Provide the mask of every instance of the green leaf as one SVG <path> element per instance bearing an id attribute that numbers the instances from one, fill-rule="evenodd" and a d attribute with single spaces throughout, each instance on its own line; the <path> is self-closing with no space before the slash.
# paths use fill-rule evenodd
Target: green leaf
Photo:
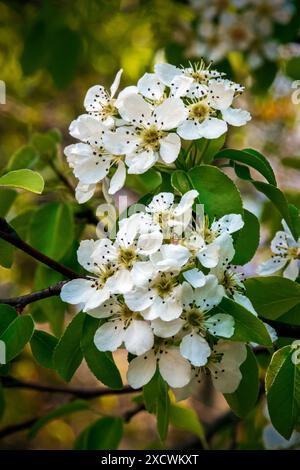
<path id="1" fill-rule="evenodd" d="M 34 147 L 30 145 L 25 145 L 17 150 L 12 156 L 9 161 L 7 166 L 7 170 L 9 171 L 18 170 L 23 168 L 27 168 L 31 169 L 38 160 L 39 156 Z"/>
<path id="2" fill-rule="evenodd" d="M 105 417 L 100 419 L 93 423 L 84 430 L 78 437 L 76 441 L 74 446 L 75 450 L 113 450 L 117 449 L 121 440 L 123 432 L 123 422 L 121 418 L 117 417 Z"/>
<path id="3" fill-rule="evenodd" d="M 242 379 L 237 390 L 231 394 L 223 394 L 227 402 L 236 415 L 243 418 L 253 409 L 257 401 L 259 392 L 259 374 L 258 365 L 254 354 L 251 349 L 247 345 L 247 358 L 242 364 L 240 368 Z"/>
<path id="4" fill-rule="evenodd" d="M 299 419 L 300 413 L 300 366 L 293 364 L 291 358 L 293 351 L 290 346 L 286 346 L 274 353 L 266 375 L 266 387 L 268 408 L 271 421 L 276 430 L 285 438 L 289 439 L 293 431 L 295 425 Z"/>
<path id="5" fill-rule="evenodd" d="M 11 322 L 0 336 L 0 340 L 4 342 L 6 347 L 6 362 L 10 361 L 19 355 L 31 338 L 34 330 L 34 324 L 32 319 L 30 315 L 23 315 L 17 317 Z"/>
<path id="6" fill-rule="evenodd" d="M 30 244 L 48 256 L 55 259 L 61 259 L 68 251 L 74 239 L 74 224 L 72 211 L 69 204 L 56 202 L 52 202 L 41 206 L 33 215 L 30 226 Z"/>
<path id="7" fill-rule="evenodd" d="M 300 303 L 300 285 L 288 279 L 277 276 L 271 276 L 269 277 L 256 277 L 248 278 L 245 282 L 245 284 L 247 295 L 253 304 L 258 314 L 267 319 L 275 320 L 295 306 Z"/>
<path id="8" fill-rule="evenodd" d="M 170 401 L 168 393 L 168 386 L 159 373 L 158 368 L 155 374 L 149 383 L 143 387 L 143 395 L 146 408 L 150 413 L 156 414 L 157 420 L 157 430 L 161 440 L 164 442 L 166 438 L 168 430 L 170 415 Z"/>
<path id="9" fill-rule="evenodd" d="M 257 318 L 254 314 L 250 312 L 242 306 L 228 298 L 224 297 L 219 305 L 218 304 L 217 310 L 220 310 L 230 315 L 234 318 L 235 324 L 234 335 L 229 339 L 236 341 L 249 341 L 257 343 L 268 347 L 272 347 L 272 342 L 268 332 L 265 326 L 262 321 Z"/>
<path id="10" fill-rule="evenodd" d="M 53 361 L 53 354 L 58 342 L 57 338 L 44 331 L 40 330 L 35 330 L 30 342 L 32 353 L 37 362 L 46 368 L 54 368 Z"/>
<path id="11" fill-rule="evenodd" d="M 280 163 L 281 163 L 285 166 L 295 169 L 300 170 L 300 157 L 285 157 L 287 158 L 280 159 Z"/>
<path id="12" fill-rule="evenodd" d="M 1 336 L 8 327 L 18 316 L 16 310 L 12 307 L 8 305 L 4 304 L 0 304 L 0 334 Z"/>
<path id="13" fill-rule="evenodd" d="M 139 175 L 131 175 L 127 174 L 126 181 L 126 186 L 141 194 L 146 194 L 150 192 L 155 190 L 162 182 L 162 178 L 160 173 L 152 168 L 143 174 Z"/>
<path id="14" fill-rule="evenodd" d="M 188 177 L 185 171 L 181 170 L 177 170 L 172 173 L 171 178 L 171 183 L 174 189 L 176 190 L 182 195 L 189 191 L 191 187 L 190 184 Z"/>
<path id="15" fill-rule="evenodd" d="M 202 443 L 204 448 L 207 448 L 207 445 L 205 437 L 205 433 L 202 425 L 198 418 L 197 414 L 193 409 L 177 405 L 178 404 L 171 404 L 170 409 L 170 423 L 177 428 L 195 434 L 199 438 Z"/>
<path id="16" fill-rule="evenodd" d="M 233 149 L 223 149 L 213 158 L 218 159 L 228 159 L 235 162 L 239 162 L 247 165 L 257 170 L 260 174 L 264 176 L 269 183 L 276 186 L 276 180 L 275 175 L 271 166 L 267 159 L 261 154 L 257 151 L 252 149 L 237 150 Z"/>
<path id="17" fill-rule="evenodd" d="M 286 67 L 286 74 L 290 77 L 295 80 L 299 80 L 300 78 L 300 57 L 293 57 L 287 62 Z"/>
<path id="18" fill-rule="evenodd" d="M 122 389 L 122 379 L 110 353 L 102 352 L 97 349 L 94 343 L 94 337 L 96 330 L 100 327 L 100 322 L 99 320 L 88 315 L 86 315 L 82 329 L 81 348 L 85 359 L 89 368 L 96 378 L 109 387 L 113 389 Z"/>
<path id="19" fill-rule="evenodd" d="M 209 164 L 214 160 L 215 156 L 220 149 L 224 146 L 226 138 L 226 133 L 217 138 L 218 139 L 203 139 L 207 141 L 206 146 L 203 152 L 202 159 L 203 163 L 208 164 Z"/>
<path id="20" fill-rule="evenodd" d="M 38 431 L 51 421 L 55 419 L 72 413 L 90 409 L 89 408 L 89 403 L 84 400 L 78 399 L 66 404 L 59 407 L 52 411 L 36 421 L 29 431 L 28 436 L 31 439 L 37 435 Z"/>
<path id="21" fill-rule="evenodd" d="M 239 214 L 243 214 L 242 200 L 239 192 L 237 188 L 230 178 L 220 170 L 214 166 L 202 165 L 191 169 L 188 174 L 193 187 L 195 189 L 199 192 L 198 202 L 204 204 L 206 213 L 212 218 L 216 217 L 219 218 L 226 214 L 232 213 Z"/>
<path id="22" fill-rule="evenodd" d="M 68 382 L 71 379 L 81 363 L 83 358 L 82 352 L 80 346 L 80 342 L 82 334 L 82 330 L 85 318 L 85 313 L 78 313 L 69 324 L 59 341 L 54 351 L 53 362 L 54 360 L 54 367 L 61 377 Z"/>
<path id="23" fill-rule="evenodd" d="M 14 255 L 14 247 L 3 239 L 0 239 L 0 265 L 7 269 L 11 267 L 13 263 Z"/>
<path id="24" fill-rule="evenodd" d="M 298 208 L 292 204 L 290 204 L 288 205 L 291 223 L 294 229 L 295 238 L 296 240 L 299 238 L 300 234 L 300 214 Z"/>
<path id="25" fill-rule="evenodd" d="M 244 224 L 243 228 L 239 231 L 237 240 L 235 243 L 235 255 L 232 261 L 233 264 L 238 265 L 244 265 L 252 259 L 255 254 L 259 244 L 260 234 L 260 225 L 258 220 L 256 216 L 244 208 L 244 217 L 243 215 Z"/>
<path id="26" fill-rule="evenodd" d="M 44 181 L 41 175 L 34 171 L 27 169 L 21 169 L 9 172 L 4 175 L 0 176 L 0 186 L 21 188 L 30 191 L 34 193 L 41 194 L 44 188 Z"/>
<path id="27" fill-rule="evenodd" d="M 17 195 L 17 193 L 15 190 L 7 188 L 0 188 L 0 217 L 5 217 L 10 209 Z"/>

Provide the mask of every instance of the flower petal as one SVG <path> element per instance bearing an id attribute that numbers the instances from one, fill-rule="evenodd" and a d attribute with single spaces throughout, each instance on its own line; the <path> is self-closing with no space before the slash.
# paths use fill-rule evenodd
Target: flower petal
<path id="1" fill-rule="evenodd" d="M 139 311 L 142 312 L 152 305 L 155 299 L 155 294 L 153 290 L 150 290 L 141 288 L 137 288 L 124 295 L 125 302 L 131 310 L 135 311 Z"/>
<path id="2" fill-rule="evenodd" d="M 120 160 L 116 171 L 113 176 L 111 180 L 109 189 L 108 194 L 114 194 L 118 191 L 124 186 L 126 177 L 126 168 L 124 162 Z"/>
<path id="3" fill-rule="evenodd" d="M 146 207 L 146 211 L 152 213 L 162 212 L 166 211 L 170 208 L 174 201 L 174 194 L 169 192 L 162 192 L 153 197 L 153 198 L 150 204 Z"/>
<path id="4" fill-rule="evenodd" d="M 210 117 L 201 123 L 198 127 L 199 134 L 200 134 L 198 138 L 201 137 L 208 139 L 214 139 L 218 138 L 226 132 L 227 132 L 228 127 L 226 122 L 220 119 L 212 117 Z M 180 134 L 178 130 L 179 136 Z"/>
<path id="5" fill-rule="evenodd" d="M 181 141 L 179 136 L 175 133 L 169 133 L 167 136 L 160 140 L 160 151 L 159 149 L 161 159 L 167 164 L 173 163 L 177 158 L 181 147 Z"/>
<path id="6" fill-rule="evenodd" d="M 263 276 L 267 276 L 276 272 L 283 268 L 286 264 L 287 260 L 286 259 L 279 256 L 275 256 L 262 263 L 258 268 L 258 274 L 262 275 Z"/>
<path id="7" fill-rule="evenodd" d="M 163 234 L 160 232 L 156 231 L 148 234 L 142 234 L 138 239 L 137 248 L 137 252 L 143 255 L 150 255 L 158 251 L 162 244 L 163 240 Z"/>
<path id="8" fill-rule="evenodd" d="M 167 98 L 164 102 L 155 109 L 153 116 L 157 121 L 157 127 L 164 130 L 170 130 L 177 127 L 180 124 L 187 118 L 188 112 L 180 98 Z"/>
<path id="9" fill-rule="evenodd" d="M 286 268 L 283 273 L 283 276 L 294 281 L 297 279 L 299 272 L 299 260 L 295 259 L 292 259 L 288 264 Z"/>
<path id="10" fill-rule="evenodd" d="M 211 354 L 211 350 L 206 340 L 201 336 L 195 333 L 191 333 L 191 334 L 184 336 L 181 342 L 180 347 L 180 352 L 183 357 L 187 359 L 195 366 L 204 366 L 207 362 L 208 358 Z"/>
<path id="11" fill-rule="evenodd" d="M 69 131 L 71 136 L 84 142 L 100 147 L 102 143 L 102 137 L 104 133 L 107 129 L 107 127 L 103 125 L 101 121 L 100 121 L 94 117 L 87 114 L 84 114 L 79 116 L 76 120 L 72 121 L 69 127 Z"/>
<path id="12" fill-rule="evenodd" d="M 95 289 L 91 287 L 94 282 L 93 280 L 81 279 L 74 279 L 63 285 L 60 295 L 61 299 L 65 302 L 76 305 L 86 301 Z"/>
<path id="13" fill-rule="evenodd" d="M 208 91 L 209 103 L 214 109 L 221 110 L 226 110 L 232 103 L 234 96 L 234 89 L 226 84 L 228 83 L 219 79 L 211 79 L 208 84 Z"/>
<path id="14" fill-rule="evenodd" d="M 130 94 L 124 98 L 122 103 L 119 108 L 119 112 L 122 118 L 126 121 L 128 121 L 133 124 L 139 126 L 147 125 L 147 124 L 151 119 L 151 107 L 140 95 L 132 93 L 134 94 Z"/>
<path id="15" fill-rule="evenodd" d="M 249 121 L 251 120 L 251 116 L 249 112 L 245 110 L 239 109 L 228 108 L 222 112 L 222 116 L 223 118 L 228 124 L 239 127 L 244 125 Z"/>
<path id="16" fill-rule="evenodd" d="M 111 86 L 110 89 L 111 94 L 111 98 L 113 98 L 116 92 L 119 87 L 121 78 L 123 71 L 123 69 L 120 69 L 117 73 L 115 77 L 114 81 Z"/>
<path id="17" fill-rule="evenodd" d="M 161 374 L 163 378 L 171 387 L 178 388 L 182 387 L 188 384 L 191 378 L 191 367 L 188 361 L 185 360 L 181 355 L 178 348 L 170 348 L 165 352 L 163 353 L 159 360 L 159 369 Z"/>
<path id="18" fill-rule="evenodd" d="M 111 293 L 116 294 L 125 294 L 129 292 L 133 287 L 133 283 L 132 279 L 131 274 L 127 269 L 119 269 L 116 273 L 111 276 L 106 282 L 106 286 L 110 289 Z"/>
<path id="19" fill-rule="evenodd" d="M 154 68 L 155 72 L 158 77 L 165 85 L 169 86 L 176 75 L 181 75 L 182 71 L 178 68 L 173 65 L 164 63 L 160 63 L 162 64 L 156 64 Z"/>
<path id="20" fill-rule="evenodd" d="M 151 322 L 151 325 L 153 329 L 154 334 L 159 337 L 164 338 L 168 338 L 176 335 L 180 330 L 184 324 L 186 322 L 180 318 L 175 319 L 170 321 L 164 321 L 159 318 L 157 318 Z"/>
<path id="21" fill-rule="evenodd" d="M 126 156 L 126 163 L 128 167 L 128 174 L 143 174 L 148 170 L 155 164 L 158 159 L 158 154 L 150 150 L 132 153 Z"/>
<path id="22" fill-rule="evenodd" d="M 145 73 L 139 80 L 137 86 L 138 90 L 143 96 L 152 100 L 159 100 L 163 97 L 165 86 L 159 79 L 155 73 Z"/>
<path id="23" fill-rule="evenodd" d="M 203 272 L 200 271 L 196 268 L 183 272 L 183 274 L 184 278 L 190 283 L 192 287 L 197 288 L 204 286 L 206 282 L 206 277 Z"/>
<path id="24" fill-rule="evenodd" d="M 146 384 L 151 380 L 155 373 L 156 369 L 156 359 L 153 350 L 151 350 L 141 356 L 139 356 L 130 361 L 127 374 L 127 379 L 130 386 L 135 389 L 138 389 Z"/>
<path id="25" fill-rule="evenodd" d="M 120 347 L 124 340 L 125 334 L 124 325 L 123 321 L 108 321 L 98 328 L 95 333 L 94 339 L 94 343 L 98 350 L 103 352 L 108 351 L 116 351 Z"/>
<path id="26" fill-rule="evenodd" d="M 198 191 L 194 190 L 190 190 L 183 195 L 178 205 L 175 207 L 174 212 L 175 216 L 179 216 L 183 214 L 187 211 L 192 208 L 193 205 L 195 200 L 199 194 Z"/>
<path id="27" fill-rule="evenodd" d="M 239 230 L 244 226 L 244 222 L 241 215 L 239 214 L 229 214 L 222 217 L 218 220 L 213 222 L 211 226 L 211 230 L 220 234 L 224 232 L 231 234 Z"/>
<path id="28" fill-rule="evenodd" d="M 232 316 L 227 314 L 221 314 L 221 313 L 212 316 L 205 321 L 205 325 L 208 331 L 214 336 L 229 338 L 234 334 L 234 320 Z"/>
<path id="29" fill-rule="evenodd" d="M 138 320 L 133 320 L 130 325 L 127 329 L 125 333 L 124 343 L 126 348 L 131 354 L 140 355 L 145 353 L 152 348 L 154 341 L 154 337 L 153 332 L 150 325 L 146 321 Z"/>

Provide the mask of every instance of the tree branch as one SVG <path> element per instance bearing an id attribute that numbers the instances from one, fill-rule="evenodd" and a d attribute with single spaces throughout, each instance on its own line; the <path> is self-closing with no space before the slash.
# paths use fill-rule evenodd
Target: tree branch
<path id="1" fill-rule="evenodd" d="M 62 286 L 69 281 L 61 281 L 57 283 L 42 290 L 21 296 L 15 297 L 14 298 L 0 299 L 0 303 L 10 305 L 17 308 L 23 309 L 27 305 L 34 302 L 47 298 L 54 296 L 59 296 L 61 291 Z"/>
<path id="2" fill-rule="evenodd" d="M 2 385 L 6 388 L 13 388 L 26 389 L 49 393 L 61 393 L 75 396 L 79 398 L 93 398 L 101 396 L 114 395 L 122 395 L 132 393 L 136 393 L 141 390 L 135 390 L 128 386 L 124 387 L 121 389 L 115 390 L 107 388 L 98 387 L 94 388 L 68 387 L 62 386 L 50 386 L 37 383 L 24 381 L 10 377 L 2 377 L 1 379 Z"/>
<path id="3" fill-rule="evenodd" d="M 31 246 L 21 239 L 15 230 L 8 224 L 4 218 L 0 217 L 0 238 L 6 241 L 14 246 L 18 248 L 38 261 L 42 263 L 66 277 L 71 279 L 83 277 L 78 274 L 69 268 L 54 260 L 45 255 Z"/>
<path id="4" fill-rule="evenodd" d="M 287 324 L 276 320 L 269 320 L 268 318 L 267 322 L 269 325 L 273 327 L 278 335 L 278 336 L 297 339 L 300 339 L 300 326 Z"/>

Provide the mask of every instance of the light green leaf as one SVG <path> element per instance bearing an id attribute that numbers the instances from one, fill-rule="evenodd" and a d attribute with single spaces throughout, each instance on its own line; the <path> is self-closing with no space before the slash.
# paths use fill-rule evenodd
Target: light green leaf
<path id="1" fill-rule="evenodd" d="M 289 439 L 298 420 L 300 415 L 300 365 L 294 365 L 291 359 L 293 352 L 290 346 L 286 346 L 274 353 L 266 375 L 266 387 L 268 408 L 271 421 L 276 430 L 285 438 Z"/>
<path id="2" fill-rule="evenodd" d="M 43 427 L 53 420 L 75 412 L 77 412 L 89 409 L 89 403 L 84 400 L 79 399 L 66 404 L 59 407 L 47 414 L 35 422 L 35 423 L 31 428 L 27 436 L 31 439 L 35 437 L 39 431 Z"/>
<path id="3" fill-rule="evenodd" d="M 98 420 L 85 429 L 79 436 L 76 441 L 74 446 L 75 450 L 113 450 L 117 449 L 121 440 L 123 432 L 123 422 L 121 418 L 117 417 L 106 417 Z"/>
<path id="4" fill-rule="evenodd" d="M 188 177 L 185 171 L 181 170 L 177 170 L 172 173 L 171 178 L 171 183 L 174 189 L 176 190 L 182 195 L 189 191 L 191 187 Z"/>
<path id="5" fill-rule="evenodd" d="M 30 315 L 23 315 L 17 317 L 11 322 L 0 336 L 0 340 L 4 342 L 6 347 L 6 362 L 9 362 L 22 352 L 25 346 L 30 340 L 32 336 L 34 329 L 34 324 L 32 319 Z"/>
<path id="6" fill-rule="evenodd" d="M 44 331 L 40 330 L 35 330 L 30 342 L 32 353 L 37 362 L 44 367 L 49 368 L 54 368 L 53 359 L 53 355 L 55 347 L 57 346 L 58 340 L 57 338 Z"/>
<path id="7" fill-rule="evenodd" d="M 161 440 L 164 442 L 167 436 L 168 429 L 170 416 L 170 401 L 168 393 L 168 386 L 159 373 L 158 368 L 155 374 L 149 383 L 143 387 L 143 395 L 146 408 L 150 413 L 156 414 L 157 422 L 157 430 Z"/>
<path id="8" fill-rule="evenodd" d="M 268 332 L 265 326 L 262 321 L 257 318 L 254 314 L 250 312 L 242 306 L 228 298 L 224 297 L 221 302 L 215 310 L 220 310 L 230 315 L 234 318 L 235 324 L 234 331 L 234 335 L 229 339 L 236 341 L 249 341 L 257 343 L 264 346 L 270 347 L 272 346 L 272 342 Z"/>
<path id="9" fill-rule="evenodd" d="M 72 244 L 74 237 L 74 224 L 72 211 L 70 205 L 65 203 L 53 202 L 54 203 L 43 204 L 34 214 L 31 220 L 30 229 L 30 244 L 48 256 L 57 259 L 61 259 L 68 251 Z"/>
<path id="10" fill-rule="evenodd" d="M 233 213 L 243 215 L 243 208 L 240 193 L 235 185 L 229 177 L 216 167 L 207 165 L 201 165 L 190 170 L 188 174 L 193 188 L 199 192 L 198 203 L 204 204 L 206 213 L 212 218 L 219 218 L 226 214 Z"/>
<path id="11" fill-rule="evenodd" d="M 300 285 L 288 279 L 277 276 L 270 276 L 268 277 L 256 277 L 248 278 L 245 282 L 245 284 L 247 295 L 253 304 L 258 314 L 267 319 L 275 320 L 298 304 L 300 303 Z"/>
<path id="12" fill-rule="evenodd" d="M 34 171 L 27 169 L 19 169 L 5 174 L 0 177 L 0 186 L 13 187 L 24 189 L 30 191 L 34 193 L 41 194 L 44 188 L 44 181 L 41 175 Z"/>
<path id="13" fill-rule="evenodd" d="M 69 324 L 59 341 L 54 351 L 53 362 L 54 360 L 54 367 L 61 377 L 68 382 L 71 379 L 81 363 L 83 358 L 82 352 L 80 346 L 80 342 L 82 334 L 82 330 L 85 318 L 85 313 L 78 313 Z"/>
<path id="14" fill-rule="evenodd" d="M 205 433 L 202 425 L 198 418 L 197 413 L 193 409 L 177 405 L 178 404 L 171 404 L 170 409 L 170 423 L 177 428 L 195 434 L 201 441 L 204 448 L 207 448 L 207 445 L 205 437 Z"/>
<path id="15" fill-rule="evenodd" d="M 257 401 L 259 392 L 259 374 L 258 365 L 255 356 L 250 348 L 247 345 L 247 357 L 245 361 L 241 364 L 240 370 L 242 375 L 242 379 L 237 390 L 233 393 L 229 394 L 223 394 L 230 407 L 238 417 L 245 417 L 254 407 Z"/>
<path id="16" fill-rule="evenodd" d="M 245 208 L 243 218 L 244 222 L 244 226 L 238 233 L 238 237 L 235 243 L 235 255 L 232 261 L 232 264 L 239 265 L 244 265 L 252 259 L 255 254 L 259 244 L 260 234 L 260 227 L 259 222 L 256 216 L 247 210 Z"/>
<path id="17" fill-rule="evenodd" d="M 10 171 L 18 170 L 24 168 L 31 169 L 38 160 L 39 156 L 37 152 L 33 146 L 29 145 L 25 145 L 17 150 L 12 156 L 9 161 L 7 166 L 7 170 Z"/>
<path id="18" fill-rule="evenodd" d="M 83 354 L 89 368 L 96 378 L 109 387 L 113 389 L 122 389 L 122 380 L 119 372 L 115 364 L 111 353 L 102 352 L 97 349 L 94 343 L 94 337 L 96 330 L 100 327 L 100 322 L 99 320 L 88 315 L 86 315 L 82 328 L 81 347 Z"/>

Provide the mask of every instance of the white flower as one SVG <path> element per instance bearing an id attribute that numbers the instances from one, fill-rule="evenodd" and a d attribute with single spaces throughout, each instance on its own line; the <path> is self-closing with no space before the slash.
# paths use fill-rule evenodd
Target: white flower
<path id="1" fill-rule="evenodd" d="M 79 116 L 76 120 L 72 121 L 69 127 L 69 131 L 71 136 L 86 143 L 97 147 L 101 147 L 102 143 L 102 137 L 105 132 L 108 128 L 100 121 L 95 117 L 91 116 L 87 114 L 84 114 Z"/>
<path id="2" fill-rule="evenodd" d="M 126 350 L 131 353 L 137 355 L 143 354 L 147 351 L 152 348 L 154 341 L 154 336 L 150 324 L 145 321 L 138 313 L 130 311 L 124 302 L 119 300 L 117 296 L 113 296 L 98 308 L 88 313 L 97 318 L 109 318 L 108 321 L 100 326 L 95 333 L 94 342 L 97 348 L 101 351 L 115 351 L 124 343 Z"/>
<path id="3" fill-rule="evenodd" d="M 119 108 L 119 112 L 123 119 L 131 125 L 125 128 L 126 135 L 124 139 L 124 131 L 116 130 L 116 138 L 125 141 L 127 146 L 126 155 L 126 163 L 128 167 L 128 173 L 138 174 L 143 173 L 153 166 L 159 159 L 166 164 L 172 163 L 177 159 L 181 146 L 181 142 L 179 136 L 171 130 L 177 128 L 179 124 L 185 120 L 187 116 L 187 112 L 181 100 L 174 98 L 168 98 L 161 104 L 157 106 L 152 106 L 138 94 L 132 94 L 124 98 Z"/>
<path id="4" fill-rule="evenodd" d="M 156 253 L 150 256 L 151 261 L 142 261 L 135 264 L 132 271 L 132 275 L 133 281 L 136 287 L 124 296 L 126 303 L 131 310 L 140 312 L 145 319 L 152 320 L 159 318 L 166 321 L 170 321 L 179 317 L 182 311 L 182 286 L 179 279 L 180 268 L 185 265 L 191 255 L 185 247 L 169 244 L 171 245 L 162 245 L 161 249 Z"/>
<path id="5" fill-rule="evenodd" d="M 217 71 L 206 69 L 204 63 L 200 62 L 199 64 L 192 65 L 187 68 L 178 68 L 173 65 L 164 63 L 155 65 L 154 69 L 156 74 L 161 81 L 161 82 L 170 87 L 172 96 L 179 97 L 185 96 L 191 98 L 198 98 L 206 94 L 207 90 L 206 86 L 209 80 L 210 79 L 219 77 L 223 74 Z"/>
<path id="6" fill-rule="evenodd" d="M 283 219 L 282 224 L 285 231 L 278 231 L 271 243 L 271 249 L 274 254 L 271 258 L 263 263 L 258 269 L 258 273 L 263 276 L 268 276 L 284 268 L 283 276 L 295 281 L 299 274 L 300 258 L 300 238 L 296 241 L 293 236 L 285 221 Z"/>
<path id="7" fill-rule="evenodd" d="M 234 334 L 234 320 L 230 315 L 219 313 L 209 316 L 208 312 L 218 305 L 222 299 L 224 292 L 223 287 L 219 285 L 216 277 L 212 275 L 208 275 L 204 286 L 193 290 L 191 286 L 187 283 L 183 283 L 183 312 L 181 317 L 184 321 L 183 330 L 183 337 L 180 344 L 180 351 L 182 356 L 189 360 L 193 366 L 204 366 L 207 362 L 208 358 L 211 353 L 211 348 L 208 342 L 205 338 L 208 333 L 213 336 L 229 338 Z"/>
<path id="8" fill-rule="evenodd" d="M 239 85 L 224 79 L 214 79 L 209 81 L 205 91 L 200 98 L 189 100 L 187 102 L 188 117 L 178 128 L 177 132 L 183 138 L 187 140 L 199 139 L 200 138 L 214 139 L 219 137 L 226 132 L 228 128 L 227 123 L 236 126 L 241 126 L 251 119 L 249 112 L 239 109 L 234 109 L 230 107 L 233 101 L 235 95 L 241 93 L 243 89 Z"/>
<path id="9" fill-rule="evenodd" d="M 120 81 L 123 70 L 122 69 L 117 73 L 109 93 L 102 85 L 96 85 L 92 87 L 88 90 L 84 100 L 84 106 L 87 112 L 91 115 L 98 118 L 107 126 L 111 127 L 114 123 L 114 118 L 118 115 L 117 104 L 116 99 L 114 98 L 120 83 Z"/>
<path id="10" fill-rule="evenodd" d="M 191 380 L 191 367 L 188 361 L 183 358 L 180 353 L 178 348 L 168 344 L 168 341 L 159 341 L 155 342 L 155 346 L 143 355 L 134 358 L 129 364 L 127 376 L 128 382 L 134 389 L 138 389 L 148 383 L 155 374 L 157 366 L 162 377 L 171 387 L 176 388 L 184 387 Z"/>
<path id="11" fill-rule="evenodd" d="M 212 354 L 211 354 L 205 367 L 195 368 L 193 370 L 193 382 L 196 383 L 201 381 L 201 376 L 205 371 L 210 373 L 213 384 L 217 391 L 224 393 L 231 393 L 235 392 L 239 385 L 242 378 L 242 375 L 240 371 L 241 364 L 246 360 L 247 354 L 246 347 L 244 343 L 224 341 L 220 340 L 213 348 Z"/>
<path id="12" fill-rule="evenodd" d="M 82 183 L 79 181 L 76 187 L 75 191 L 75 195 L 76 199 L 79 204 L 82 204 L 88 201 L 94 194 L 96 189 L 96 185 L 94 184 L 86 184 Z"/>
<path id="13" fill-rule="evenodd" d="M 145 97 L 155 102 L 159 102 L 163 98 L 165 89 L 165 85 L 159 80 L 158 76 L 154 73 L 145 73 L 139 80 L 137 86 L 137 91 Z"/>

